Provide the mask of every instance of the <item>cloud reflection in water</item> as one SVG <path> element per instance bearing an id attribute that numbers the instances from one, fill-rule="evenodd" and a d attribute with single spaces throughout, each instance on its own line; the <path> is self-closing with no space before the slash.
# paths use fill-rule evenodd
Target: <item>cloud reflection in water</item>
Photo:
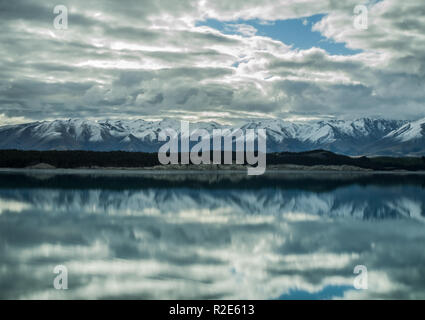
<path id="1" fill-rule="evenodd" d="M 0 298 L 34 298 L 85 299 L 114 298 L 166 299 L 217 299 L 364 298 L 425 298 L 425 231 L 424 219 L 425 197 L 425 176 L 380 176 L 278 175 L 255 177 L 232 175 L 211 175 L 195 176 L 171 175 L 143 176 L 73 175 L 31 176 L 4 172 L 0 177 Z M 59 264 L 67 265 L 69 272 L 69 291 L 53 290 L 53 267 Z M 362 291 L 352 289 L 354 265 L 365 264 L 369 272 L 369 289 Z"/>

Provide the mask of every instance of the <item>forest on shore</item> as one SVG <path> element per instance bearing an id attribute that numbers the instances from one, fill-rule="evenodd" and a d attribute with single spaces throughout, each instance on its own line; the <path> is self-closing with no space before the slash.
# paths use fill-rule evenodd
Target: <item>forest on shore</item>
<path id="1" fill-rule="evenodd" d="M 147 168 L 161 165 L 158 159 L 158 153 L 153 153 L 114 151 L 107 152 L 87 151 L 33 151 L 11 150 L 0 150 L 0 168 L 25 168 L 42 164 L 47 164 L 56 168 L 143 168 Z M 296 153 L 289 152 L 269 153 L 266 155 L 267 159 L 267 165 L 288 165 L 286 164 L 305 166 L 350 166 L 373 170 L 381 170 L 385 171 L 394 170 L 420 171 L 425 170 L 425 157 L 351 157 L 337 154 L 323 150 L 315 150 Z M 232 159 L 236 159 L 235 152 Z"/>

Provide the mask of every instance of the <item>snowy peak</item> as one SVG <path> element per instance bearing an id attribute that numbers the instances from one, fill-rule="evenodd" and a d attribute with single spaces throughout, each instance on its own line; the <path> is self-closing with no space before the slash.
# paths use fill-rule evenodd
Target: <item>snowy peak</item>
<path id="1" fill-rule="evenodd" d="M 407 155 L 412 152 L 417 155 L 425 154 L 425 147 L 423 140 L 425 129 L 425 119 L 412 122 L 396 120 L 363 118 L 352 121 L 346 120 L 336 120 L 296 122 L 279 119 L 262 119 L 248 122 L 239 126 L 226 126 L 213 122 L 190 123 L 190 129 L 203 129 L 210 133 L 215 129 L 265 129 L 267 134 L 267 152 L 279 152 L 286 151 L 297 152 L 318 149 L 323 149 L 338 153 L 350 155 L 376 155 L 381 154 L 396 155 Z M 105 151 L 118 150 L 129 151 L 156 152 L 163 143 L 158 140 L 159 133 L 166 128 L 171 128 L 180 134 L 181 124 L 179 120 L 166 118 L 160 121 L 132 120 L 107 120 L 97 121 L 78 119 L 48 121 L 0 127 L 0 149 L 47 150 L 82 150 Z M 412 141 L 420 141 L 406 148 L 405 144 Z"/>
<path id="2" fill-rule="evenodd" d="M 241 127 L 244 129 L 253 128 L 266 128 L 268 135 L 277 140 L 290 139 L 297 139 L 305 142 L 322 144 L 325 143 L 332 143 L 342 138 L 365 138 L 370 137 L 377 138 L 381 138 L 387 134 L 405 124 L 406 121 L 389 120 L 379 119 L 362 118 L 353 121 L 341 120 L 333 120 L 313 122 L 292 122 L 280 120 L 265 120 L 252 122 Z"/>
<path id="3" fill-rule="evenodd" d="M 421 138 L 425 137 L 425 118 L 409 123 L 407 123 L 398 129 L 391 132 L 384 138 L 388 138 L 393 139 L 395 140 L 405 142 L 413 140 L 421 139 Z"/>

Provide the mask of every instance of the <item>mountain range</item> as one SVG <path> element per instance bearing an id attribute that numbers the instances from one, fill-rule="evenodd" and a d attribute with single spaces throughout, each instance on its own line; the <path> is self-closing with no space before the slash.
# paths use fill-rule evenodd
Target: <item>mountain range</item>
<path id="1" fill-rule="evenodd" d="M 368 155 L 421 156 L 425 155 L 425 119 L 415 121 L 363 118 L 352 121 L 346 120 L 333 120 L 309 122 L 295 122 L 276 119 L 268 119 L 251 121 L 239 126 L 228 126 L 219 124 L 215 122 L 199 122 L 190 124 L 191 129 L 201 128 L 210 132 L 214 129 L 265 129 L 267 136 L 267 152 L 280 152 L 285 151 L 298 152 L 316 149 L 321 149 L 352 156 Z M 165 142 L 158 141 L 159 132 L 168 127 L 180 132 L 180 121 L 173 119 L 165 119 L 161 121 L 129 120 L 111 120 L 97 121 L 77 119 L 62 120 L 46 121 L 4 126 L 0 127 L 0 149 L 39 150 L 75 150 L 112 151 L 116 150 L 146 152 L 157 152 L 159 147 Z"/>

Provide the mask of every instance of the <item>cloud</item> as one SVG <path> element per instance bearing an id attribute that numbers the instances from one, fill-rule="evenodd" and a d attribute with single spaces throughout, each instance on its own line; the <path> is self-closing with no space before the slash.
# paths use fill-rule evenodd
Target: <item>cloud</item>
<path id="1" fill-rule="evenodd" d="M 238 33 L 244 36 L 250 37 L 256 35 L 257 31 L 258 30 L 254 27 L 250 25 L 246 24 L 226 24 L 224 29 L 228 32 Z"/>
<path id="2" fill-rule="evenodd" d="M 12 122 L 15 118 L 38 120 L 55 117 L 61 118 L 78 117 L 102 118 L 151 117 L 159 118 L 184 114 L 199 120 L 235 121 L 239 118 L 262 117 L 296 117 L 302 116 L 353 118 L 365 116 L 381 116 L 404 119 L 424 117 L 425 92 L 421 89 L 425 83 L 425 40 L 422 33 L 425 25 L 422 1 L 408 0 L 402 3 L 394 0 L 386 0 L 368 5 L 369 25 L 368 30 L 358 30 L 353 27 L 353 9 L 358 1 L 274 1 L 270 0 L 256 1 L 176 1 L 167 0 L 155 1 L 94 1 L 89 4 L 80 0 L 62 2 L 69 9 L 68 30 L 56 30 L 53 26 L 55 1 L 18 1 L 1 3 L 0 92 L 0 103 L 4 117 L 0 123 Z M 277 20 L 305 18 L 322 13 L 323 18 L 312 26 L 312 31 L 319 32 L 331 41 L 344 42 L 349 49 L 362 50 L 357 54 L 346 56 L 331 55 L 322 49 L 314 48 L 299 50 L 259 32 L 245 21 L 251 19 L 272 25 Z M 196 23 L 204 19 L 215 19 L 224 22 L 231 35 Z"/>

